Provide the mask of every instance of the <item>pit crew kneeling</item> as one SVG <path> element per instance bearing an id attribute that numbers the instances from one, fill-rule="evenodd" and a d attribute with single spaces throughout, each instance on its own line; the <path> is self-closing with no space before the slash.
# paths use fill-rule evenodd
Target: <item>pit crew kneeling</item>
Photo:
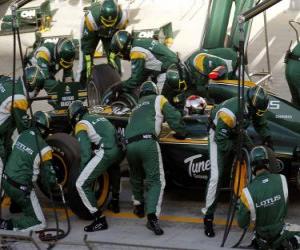
<path id="1" fill-rule="evenodd" d="M 56 176 L 51 163 L 52 155 L 52 149 L 47 144 L 44 139 L 48 136 L 49 122 L 48 114 L 39 111 L 34 114 L 32 127 L 22 132 L 17 139 L 13 147 L 3 174 L 3 187 L 6 195 L 21 208 L 23 215 L 17 218 L 12 218 L 8 220 L 0 219 L 0 229 L 28 231 L 38 231 L 44 229 L 46 226 L 46 222 L 32 183 L 37 180 L 39 174 L 41 174 L 41 183 L 49 190 L 56 185 Z"/>
<path id="2" fill-rule="evenodd" d="M 241 228 L 247 228 L 251 222 L 255 224 L 255 238 L 252 243 L 252 244 L 255 249 L 272 249 L 276 250 L 283 249 L 299 249 L 299 244 L 297 238 L 300 239 L 300 232 L 294 230 L 299 230 L 300 227 L 296 225 L 289 225 L 284 223 L 287 210 L 288 194 L 288 188 L 285 176 L 277 174 L 280 170 L 274 160 L 274 154 L 268 147 L 258 146 L 253 148 L 250 155 L 252 171 L 256 177 L 247 187 L 243 189 L 240 200 L 240 204 L 238 212 L 238 223 Z"/>
<path id="3" fill-rule="evenodd" d="M 70 105 L 68 109 L 68 116 L 73 127 L 75 127 L 75 135 L 80 145 L 81 159 L 80 170 L 80 174 L 76 182 L 76 187 L 83 203 L 93 216 L 94 220 L 91 224 L 85 227 L 83 231 L 90 232 L 100 230 L 104 230 L 108 228 L 107 222 L 105 216 L 102 215 L 102 211 L 97 206 L 97 201 L 93 189 L 93 185 L 97 178 L 103 174 L 108 169 L 113 170 L 111 175 L 112 181 L 112 199 L 110 203 L 109 208 L 115 212 L 118 212 L 119 208 L 120 171 L 119 163 L 123 160 L 123 153 L 117 142 L 117 136 L 115 127 L 105 118 L 97 114 L 89 114 L 87 108 L 83 106 L 82 102 L 77 100 Z M 93 156 L 92 146 L 97 148 Z"/>
<path id="4" fill-rule="evenodd" d="M 146 81 L 140 86 L 139 102 L 133 110 L 126 128 L 125 133 L 127 148 L 127 157 L 130 168 L 130 181 L 132 188 L 133 195 L 134 213 L 140 218 L 144 217 L 144 212 L 143 179 L 145 177 L 148 187 L 146 204 L 147 220 L 147 228 L 151 230 L 157 235 L 161 235 L 164 233 L 159 224 L 158 219 L 160 213 L 165 183 L 164 171 L 160 147 L 158 140 L 162 124 L 165 118 L 169 125 L 176 133 L 174 137 L 178 139 L 184 139 L 186 135 L 185 126 L 181 118 L 181 114 L 175 108 L 170 105 L 165 97 L 158 94 L 158 89 L 154 82 L 150 81 Z"/>

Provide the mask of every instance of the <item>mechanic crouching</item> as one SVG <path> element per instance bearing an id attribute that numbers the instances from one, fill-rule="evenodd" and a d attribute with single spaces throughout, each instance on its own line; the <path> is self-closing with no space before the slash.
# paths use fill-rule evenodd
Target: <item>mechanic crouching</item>
<path id="1" fill-rule="evenodd" d="M 48 41 L 43 43 L 33 52 L 32 56 L 29 60 L 30 64 L 39 66 L 42 71 L 46 80 L 45 83 L 45 89 L 47 92 L 51 90 L 53 86 L 57 83 L 55 79 L 56 79 L 56 75 L 61 69 L 63 72 L 62 82 L 74 82 L 73 69 L 73 65 L 75 58 L 75 46 L 72 40 L 67 38 L 62 38 L 64 39 L 59 39 L 57 43 Z"/>
<path id="2" fill-rule="evenodd" d="M 161 210 L 161 206 L 165 184 L 165 179 L 161 152 L 158 140 L 164 118 L 175 132 L 174 137 L 178 139 L 184 139 L 186 135 L 184 122 L 182 122 L 181 115 L 175 108 L 170 105 L 165 97 L 158 94 L 158 89 L 154 82 L 150 81 L 146 81 L 140 86 L 139 102 L 133 110 L 126 128 L 125 133 L 127 148 L 127 157 L 130 168 L 130 180 L 132 187 L 133 196 L 134 214 L 141 218 L 145 215 L 144 209 L 143 184 L 144 175 L 146 180 L 148 189 L 146 202 L 147 224 L 147 228 L 151 230 L 157 235 L 161 235 L 164 233 L 159 224 L 158 219 Z"/>
<path id="3" fill-rule="evenodd" d="M 21 208 L 23 215 L 17 218 L 13 218 L 8 220 L 0 219 L 0 228 L 7 230 L 36 231 L 43 230 L 46 226 L 46 222 L 35 191 L 33 184 L 40 174 L 42 184 L 49 190 L 56 185 L 56 175 L 51 163 L 52 155 L 52 149 L 47 144 L 44 139 L 47 138 L 49 126 L 49 118 L 46 113 L 39 111 L 34 114 L 32 127 L 22 132 L 17 139 L 13 147 L 3 174 L 3 187 L 6 195 Z"/>
<path id="4" fill-rule="evenodd" d="M 145 81 L 150 79 L 162 85 L 165 81 L 165 74 L 167 69 L 173 64 L 177 63 L 178 61 L 177 55 L 166 46 L 158 41 L 154 39 L 146 38 L 133 38 L 130 33 L 124 30 L 119 30 L 121 31 L 116 32 L 112 39 L 111 44 L 111 49 L 115 54 L 119 56 L 123 59 L 131 62 L 131 77 L 113 88 L 113 92 L 117 93 L 123 91 L 128 92 L 132 92 L 138 87 Z"/>
<path id="5" fill-rule="evenodd" d="M 228 158 L 234 153 L 239 132 L 237 131 L 238 104 L 239 100 L 238 97 L 233 97 L 214 107 L 211 112 L 210 118 L 209 141 L 209 150 L 211 167 L 209 180 L 207 186 L 205 206 L 202 210 L 204 217 L 204 226 L 206 236 L 211 237 L 215 236 L 213 225 L 214 214 L 216 207 L 219 189 L 222 184 L 224 168 L 230 168 L 232 163 L 228 163 Z M 244 130 L 249 126 L 251 121 L 255 129 L 262 138 L 263 144 L 267 145 L 272 148 L 273 143 L 271 139 L 270 132 L 267 122 L 264 116 L 268 106 L 269 98 L 265 90 L 260 85 L 247 89 L 247 94 L 244 113 Z M 248 148 L 253 147 L 251 140 L 244 131 L 243 144 Z"/>
<path id="6" fill-rule="evenodd" d="M 238 212 L 238 223 L 241 228 L 247 228 L 251 222 L 255 225 L 255 237 L 251 245 L 256 249 L 269 249 L 280 250 L 286 249 L 290 250 L 299 248 L 297 237 L 299 240 L 300 238 L 299 226 L 286 224 L 284 222 L 287 210 L 288 194 L 288 186 L 285 176 L 277 173 L 281 170 L 276 163 L 274 154 L 268 147 L 258 146 L 253 148 L 250 155 L 252 171 L 255 176 L 255 178 L 247 187 L 243 189 L 240 200 L 240 204 Z"/>
<path id="7" fill-rule="evenodd" d="M 105 118 L 97 114 L 89 114 L 87 109 L 80 100 L 76 100 L 68 107 L 68 116 L 74 129 L 75 135 L 79 143 L 81 155 L 80 174 L 76 182 L 76 187 L 83 203 L 93 216 L 94 220 L 91 224 L 85 227 L 83 231 L 90 232 L 100 230 L 104 230 L 108 228 L 106 219 L 102 212 L 97 206 L 97 201 L 93 189 L 93 185 L 97 178 L 103 174 L 107 169 L 111 169 L 112 187 L 112 199 L 109 205 L 110 209 L 115 212 L 119 212 L 119 201 L 120 179 L 120 169 L 119 165 L 123 158 L 123 153 L 117 142 L 117 136 L 115 127 Z M 93 154 L 93 147 L 96 148 Z"/>

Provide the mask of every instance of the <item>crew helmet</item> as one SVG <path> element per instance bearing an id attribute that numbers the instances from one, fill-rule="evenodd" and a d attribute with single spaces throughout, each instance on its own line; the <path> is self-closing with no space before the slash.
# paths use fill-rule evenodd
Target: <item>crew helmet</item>
<path id="1" fill-rule="evenodd" d="M 179 69 L 180 66 L 175 64 L 172 64 L 168 69 L 166 72 L 166 82 L 165 82 L 168 86 L 174 90 L 181 91 L 185 91 L 187 88 L 187 83 L 186 70 L 185 70 L 183 65 L 182 64 L 182 68 Z M 181 72 L 178 71 L 181 70 Z M 182 76 L 183 79 L 181 79 Z M 181 77 L 180 76 L 181 73 Z"/>
<path id="2" fill-rule="evenodd" d="M 274 153 L 269 147 L 265 146 L 256 146 L 251 150 L 250 155 L 250 156 L 252 171 L 255 174 L 257 170 L 262 169 L 266 169 L 272 173 L 277 173 L 281 171 L 282 169 L 282 165 L 278 159 L 277 160 Z"/>
<path id="3" fill-rule="evenodd" d="M 152 81 L 146 81 L 141 85 L 140 90 L 139 97 L 147 95 L 153 95 L 151 94 L 158 95 L 159 93 L 159 91 L 157 85 Z"/>
<path id="4" fill-rule="evenodd" d="M 57 44 L 57 54 L 59 61 L 59 65 L 64 68 L 67 69 L 72 67 L 75 57 L 75 51 L 76 49 L 74 44 L 72 40 L 67 38 L 60 40 Z"/>
<path id="5" fill-rule="evenodd" d="M 34 125 L 37 127 L 41 134 L 44 138 L 48 136 L 50 128 L 50 124 L 51 120 L 50 116 L 46 113 L 42 111 L 38 111 L 34 113 L 33 117 Z"/>
<path id="6" fill-rule="evenodd" d="M 259 116 L 263 116 L 264 114 L 267 110 L 269 101 L 269 97 L 265 90 L 260 86 L 256 85 L 255 87 L 251 87 L 247 92 L 247 99 L 250 109 L 254 109 L 254 112 Z"/>
<path id="7" fill-rule="evenodd" d="M 207 105 L 205 99 L 197 95 L 191 95 L 186 99 L 185 106 L 185 110 L 186 110 L 188 115 L 197 114 L 203 114 L 205 109 Z"/>
<path id="8" fill-rule="evenodd" d="M 106 27 L 112 27 L 116 24 L 118 17 L 119 11 L 117 3 L 113 0 L 104 0 L 100 8 L 100 20 L 102 24 Z"/>
<path id="9" fill-rule="evenodd" d="M 36 90 L 37 92 L 43 88 L 44 86 L 44 84 L 45 78 L 43 73 L 39 66 L 35 65 L 37 66 L 30 66 L 25 68 L 25 77 L 23 77 L 26 87 L 29 92 L 32 92 Z"/>
<path id="10" fill-rule="evenodd" d="M 132 37 L 130 33 L 124 30 L 118 30 L 113 36 L 111 42 L 111 51 L 120 57 L 125 59 L 129 60 L 130 50 L 132 39 Z"/>
<path id="11" fill-rule="evenodd" d="M 72 102 L 70 106 L 68 108 L 68 117 L 70 121 L 72 126 L 74 127 L 79 120 L 80 122 L 81 117 L 86 113 L 88 112 L 87 107 L 84 106 L 82 102 L 83 101 L 77 100 L 73 102 Z"/>

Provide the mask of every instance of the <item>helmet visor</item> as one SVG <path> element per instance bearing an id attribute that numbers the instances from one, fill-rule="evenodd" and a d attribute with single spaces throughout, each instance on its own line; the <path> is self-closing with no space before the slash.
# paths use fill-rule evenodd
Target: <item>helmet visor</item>
<path id="1" fill-rule="evenodd" d="M 117 20 L 117 16 L 114 18 L 110 20 L 105 18 L 106 17 L 101 16 L 100 19 L 101 23 L 106 27 L 112 27 L 116 24 Z"/>
<path id="2" fill-rule="evenodd" d="M 66 69 L 71 68 L 73 65 L 73 60 L 67 61 L 62 58 L 61 58 L 59 62 L 60 66 L 61 66 Z"/>
<path id="3" fill-rule="evenodd" d="M 257 109 L 256 111 L 256 115 L 259 116 L 263 116 L 267 110 L 268 109 L 261 110 L 263 109 Z"/>

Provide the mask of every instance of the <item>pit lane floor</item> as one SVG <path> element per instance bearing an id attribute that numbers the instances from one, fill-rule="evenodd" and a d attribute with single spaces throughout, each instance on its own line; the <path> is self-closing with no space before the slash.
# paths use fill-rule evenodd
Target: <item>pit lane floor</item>
<path id="1" fill-rule="evenodd" d="M 226 196 L 220 204 L 216 214 L 216 235 L 215 239 L 209 239 L 204 236 L 200 210 L 204 205 L 204 191 L 194 191 L 178 189 L 166 190 L 162 210 L 161 224 L 166 234 L 158 238 L 145 227 L 146 219 L 138 219 L 133 216 L 130 199 L 131 193 L 127 177 L 122 179 L 123 190 L 121 196 L 121 214 L 113 214 L 106 210 L 109 226 L 107 231 L 88 234 L 87 240 L 91 242 L 99 241 L 103 243 L 93 244 L 94 249 L 166 249 L 170 248 L 177 249 L 221 249 L 220 246 L 226 218 L 228 203 Z M 136 1 L 131 5 L 133 25 L 140 28 L 156 26 L 168 20 L 174 20 L 174 30 L 178 32 L 172 49 L 180 51 L 183 57 L 188 54 L 200 44 L 202 30 L 200 25 L 203 21 L 206 1 L 200 1 L 185 0 L 186 5 L 182 7 L 179 1 L 163 1 L 169 3 L 170 15 L 164 15 L 153 23 L 147 14 L 147 10 L 166 11 L 166 7 L 156 8 L 162 1 L 154 0 Z M 289 9 L 290 1 L 284 0 L 268 12 L 269 38 L 273 78 L 269 86 L 271 90 L 276 92 L 286 99 L 290 98 L 288 87 L 284 77 L 284 67 L 283 60 L 284 54 L 291 40 L 295 41 L 295 34 L 288 26 L 288 20 L 299 18 L 299 10 Z M 253 24 L 254 31 L 250 38 L 248 50 L 249 64 L 250 71 L 259 71 L 266 68 L 265 57 L 264 40 L 261 30 L 261 17 L 257 17 Z M 85 234 L 82 228 L 88 223 L 71 214 L 71 233 L 67 238 L 58 242 L 54 249 L 88 249 L 83 240 Z M 62 16 L 67 15 L 66 9 L 71 8 L 74 22 L 78 26 L 80 16 L 76 11 L 76 1 L 56 1 L 60 6 L 56 16 L 54 26 L 51 32 L 56 33 L 55 30 L 61 34 L 61 30 L 70 28 L 74 24 L 64 23 L 63 28 L 60 22 Z M 12 72 L 12 36 L 0 37 L 0 73 Z M 299 212 L 300 204 L 297 191 L 290 194 L 292 200 L 289 208 L 287 222 L 300 224 Z M 51 203 L 41 194 L 42 205 L 50 228 L 55 226 Z M 231 247 L 239 238 L 242 232 L 237 226 L 233 227 L 225 247 Z M 33 43 L 34 34 L 21 34 L 23 49 Z M 9 244 L 12 249 L 35 249 L 32 244 L 21 242 Z M 58 204 L 59 219 L 61 223 L 60 227 L 66 228 L 66 219 L 62 209 Z M 34 105 L 34 109 L 41 108 L 48 111 L 49 107 L 46 103 Z M 39 241 L 36 235 L 33 235 L 41 249 L 46 249 L 47 245 Z M 242 245 L 247 245 L 251 238 L 251 233 L 247 233 Z M 124 79 L 130 70 L 128 63 L 124 63 Z M 3 214 L 7 219 L 9 215 L 6 203 Z M 0 5 L 0 14 L 4 13 L 7 5 Z M 21 67 L 19 59 L 17 67 Z M 76 31 L 75 27 L 73 33 L 77 36 Z M 61 29 L 57 30 L 59 25 Z"/>

